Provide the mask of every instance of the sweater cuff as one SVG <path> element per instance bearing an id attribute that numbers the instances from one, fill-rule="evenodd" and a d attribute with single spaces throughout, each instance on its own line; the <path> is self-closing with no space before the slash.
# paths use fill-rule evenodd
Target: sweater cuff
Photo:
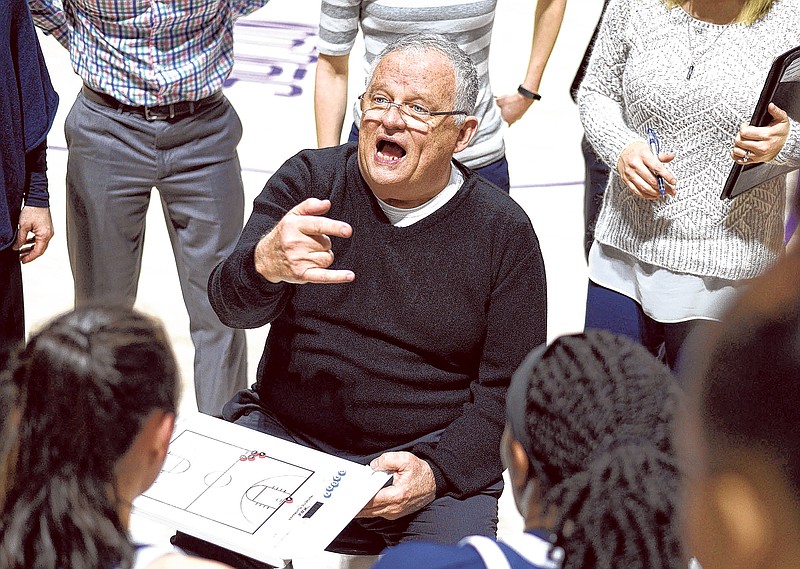
<path id="1" fill-rule="evenodd" d="M 800 124 L 790 117 L 789 120 L 790 130 L 786 140 L 780 151 L 772 161 L 773 163 L 781 165 L 800 166 Z"/>
<path id="2" fill-rule="evenodd" d="M 49 199 L 46 154 L 47 144 L 44 140 L 41 144 L 26 154 L 26 167 L 27 175 L 25 191 L 25 206 L 40 207 L 44 208 L 49 207 Z"/>
<path id="3" fill-rule="evenodd" d="M 442 472 L 432 461 L 425 459 L 432 471 L 436 486 L 435 498 L 440 498 L 446 495 L 451 490 Z"/>

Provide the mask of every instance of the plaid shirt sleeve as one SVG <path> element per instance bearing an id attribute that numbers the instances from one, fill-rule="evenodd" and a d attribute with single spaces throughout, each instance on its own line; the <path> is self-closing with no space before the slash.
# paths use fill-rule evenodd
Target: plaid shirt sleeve
<path id="1" fill-rule="evenodd" d="M 51 35 L 57 39 L 63 46 L 69 49 L 69 27 L 64 8 L 61 0 L 28 0 L 28 4 L 35 24 L 38 27 L 46 34 Z"/>

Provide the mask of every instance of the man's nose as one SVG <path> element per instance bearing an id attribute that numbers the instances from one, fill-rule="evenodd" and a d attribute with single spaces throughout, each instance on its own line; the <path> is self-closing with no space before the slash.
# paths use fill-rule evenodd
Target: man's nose
<path id="1" fill-rule="evenodd" d="M 385 112 L 383 116 L 383 125 L 389 128 L 401 129 L 405 127 L 406 125 L 405 117 L 400 110 L 400 106 L 393 102 Z"/>

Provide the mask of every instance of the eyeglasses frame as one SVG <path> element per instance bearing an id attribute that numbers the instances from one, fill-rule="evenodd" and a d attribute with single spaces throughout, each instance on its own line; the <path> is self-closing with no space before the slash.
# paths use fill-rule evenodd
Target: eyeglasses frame
<path id="1" fill-rule="evenodd" d="M 388 107 L 382 110 L 387 113 L 392 107 L 396 107 L 401 116 L 409 116 L 414 119 L 421 121 L 428 126 L 432 126 L 429 123 L 415 116 L 407 114 L 402 110 L 404 105 L 410 104 L 404 101 L 399 103 L 392 101 L 388 101 Z M 427 116 L 451 116 L 462 115 L 467 116 L 468 112 L 461 110 L 455 110 L 451 111 L 428 111 Z M 364 97 L 371 92 L 366 91 L 357 97 L 359 101 L 365 101 Z M 362 112 L 367 112 L 373 110 L 378 110 L 378 108 L 373 108 L 371 109 L 362 110 Z"/>

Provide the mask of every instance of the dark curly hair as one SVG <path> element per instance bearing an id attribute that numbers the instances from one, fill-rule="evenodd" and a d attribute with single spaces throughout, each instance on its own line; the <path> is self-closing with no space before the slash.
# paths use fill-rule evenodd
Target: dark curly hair
<path id="1" fill-rule="evenodd" d="M 19 428 L 19 454 L 11 487 L 7 495 L 0 530 L 0 567 L 7 569 L 91 569 L 130 566 L 133 550 L 119 516 L 115 488 L 114 469 L 117 462 L 130 447 L 149 413 L 156 408 L 175 413 L 178 393 L 178 368 L 162 327 L 153 320 L 128 308 L 93 306 L 79 308 L 54 320 L 38 333 L 10 361 L 8 374 L 19 393 L 21 416 Z"/>
<path id="2" fill-rule="evenodd" d="M 558 338 L 542 352 L 532 355 L 521 365 L 512 382 L 525 381 L 525 433 L 511 432 L 524 446 L 531 463 L 530 474 L 541 488 L 542 510 L 557 512 L 553 529 L 558 543 L 565 551 L 565 568 L 686 569 L 686 560 L 680 543 L 676 512 L 679 487 L 679 469 L 673 446 L 671 426 L 682 395 L 670 371 L 639 344 L 606 331 L 592 330 L 586 333 Z"/>

